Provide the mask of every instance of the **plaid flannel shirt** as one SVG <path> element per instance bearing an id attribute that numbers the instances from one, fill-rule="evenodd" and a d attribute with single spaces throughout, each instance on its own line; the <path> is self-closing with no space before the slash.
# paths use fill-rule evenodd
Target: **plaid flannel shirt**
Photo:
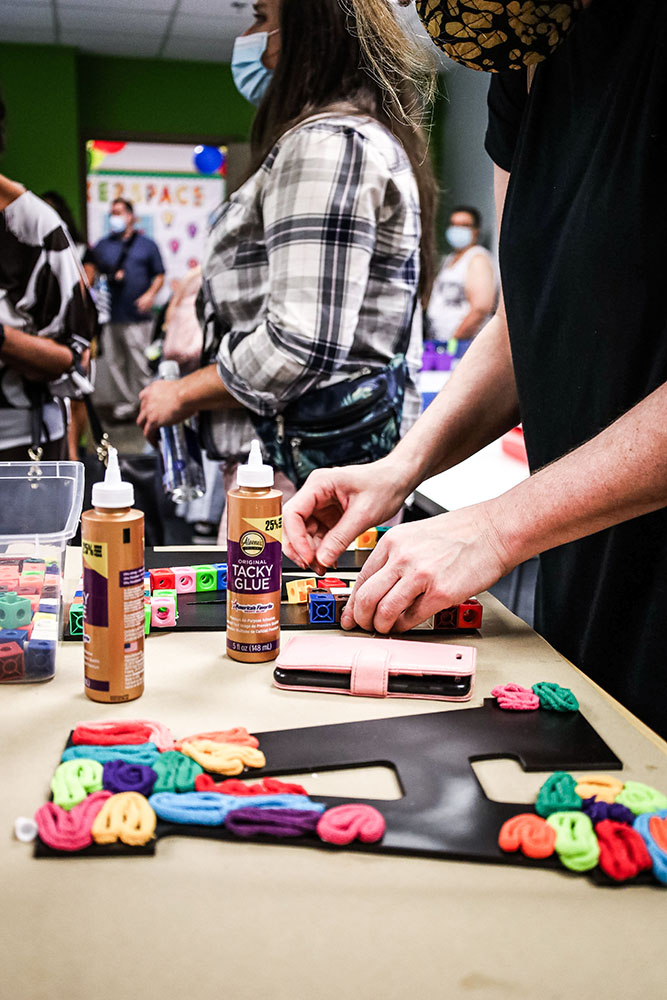
<path id="1" fill-rule="evenodd" d="M 212 227 L 203 266 L 203 299 L 205 342 L 227 388 L 245 407 L 261 415 L 273 415 L 306 392 L 354 375 L 363 367 L 381 368 L 398 352 L 407 354 L 409 371 L 403 415 L 402 433 L 415 422 L 421 406 L 415 378 L 422 359 L 421 309 L 415 307 L 419 276 L 420 210 L 416 181 L 403 147 L 382 125 L 366 117 L 328 114 L 309 119 L 281 137 L 258 171 L 226 202 Z M 246 455 L 253 428 L 244 412 L 227 410 L 213 415 L 213 434 L 220 453 L 231 458 Z"/>

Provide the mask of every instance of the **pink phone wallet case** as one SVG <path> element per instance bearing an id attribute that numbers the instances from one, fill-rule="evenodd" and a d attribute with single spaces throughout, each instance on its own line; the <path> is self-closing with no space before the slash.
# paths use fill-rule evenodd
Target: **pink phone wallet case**
<path id="1" fill-rule="evenodd" d="M 282 689 L 345 694 L 370 697 L 395 697 L 455 701 L 468 701 L 473 695 L 476 658 L 475 647 L 392 639 L 340 637 L 296 636 L 288 641 L 275 662 L 276 674 L 280 674 L 280 680 L 274 676 L 274 684 Z M 440 686 L 451 693 L 431 693 Z"/>

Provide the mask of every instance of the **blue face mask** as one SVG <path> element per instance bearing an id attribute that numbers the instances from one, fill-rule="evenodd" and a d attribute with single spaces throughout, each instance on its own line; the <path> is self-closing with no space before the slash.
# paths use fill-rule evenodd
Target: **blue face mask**
<path id="1" fill-rule="evenodd" d="M 127 226 L 127 222 L 124 216 L 120 215 L 109 215 L 109 226 L 112 233 L 118 234 L 124 232 Z"/>
<path id="2" fill-rule="evenodd" d="M 473 244 L 473 231 L 467 226 L 450 225 L 446 230 L 445 234 L 447 241 L 453 249 L 458 250 L 464 249 Z"/>
<path id="3" fill-rule="evenodd" d="M 275 33 L 276 29 L 272 32 L 258 32 L 248 35 L 240 36 L 235 39 L 232 57 L 231 68 L 234 81 L 239 93 L 254 105 L 259 104 L 271 81 L 273 74 L 262 62 L 262 57 L 265 52 L 269 35 Z"/>

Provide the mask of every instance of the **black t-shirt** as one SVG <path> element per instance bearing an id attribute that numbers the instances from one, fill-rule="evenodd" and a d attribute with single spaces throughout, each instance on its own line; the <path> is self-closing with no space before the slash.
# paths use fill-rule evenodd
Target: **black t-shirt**
<path id="1" fill-rule="evenodd" d="M 520 405 L 531 469 L 537 469 L 591 438 L 667 380 L 667 267 L 665 263 L 667 212 L 667 4 L 662 0 L 593 0 L 561 47 L 537 69 L 529 94 L 524 72 L 510 72 L 491 78 L 486 147 L 494 162 L 511 173 L 501 232 L 500 263 Z M 667 737 L 667 508 L 545 553 L 541 558 L 536 608 L 536 627 L 554 646 L 656 730 Z"/>

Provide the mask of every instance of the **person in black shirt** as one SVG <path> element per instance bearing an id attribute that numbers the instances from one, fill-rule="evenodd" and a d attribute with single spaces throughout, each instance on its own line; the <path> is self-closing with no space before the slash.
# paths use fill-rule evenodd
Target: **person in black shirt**
<path id="1" fill-rule="evenodd" d="M 443 391 L 388 458 L 368 467 L 316 472 L 285 509 L 286 553 L 303 565 L 328 566 L 361 530 L 389 518 L 420 481 L 458 463 L 522 420 L 532 476 L 498 499 L 390 531 L 364 566 L 342 621 L 381 631 L 404 629 L 490 585 L 529 556 L 541 553 L 535 626 L 562 653 L 661 734 L 667 735 L 667 306 L 662 253 L 667 206 L 664 172 L 667 159 L 667 7 L 663 1 L 574 0 L 569 4 L 538 5 L 558 19 L 542 33 L 523 28 L 522 40 L 498 46 L 498 64 L 486 36 L 470 36 L 458 53 L 478 68 L 503 70 L 492 77 L 486 147 L 494 161 L 497 199 L 502 216 L 500 255 L 503 296 L 495 316 L 480 333 Z M 462 41 L 442 36 L 452 21 L 436 16 L 445 6 L 437 0 L 417 0 L 418 11 L 439 45 L 456 50 Z M 506 5 L 497 5 L 500 32 L 507 38 L 517 26 Z M 554 40 L 554 52 L 537 52 L 529 46 L 546 38 Z"/>

